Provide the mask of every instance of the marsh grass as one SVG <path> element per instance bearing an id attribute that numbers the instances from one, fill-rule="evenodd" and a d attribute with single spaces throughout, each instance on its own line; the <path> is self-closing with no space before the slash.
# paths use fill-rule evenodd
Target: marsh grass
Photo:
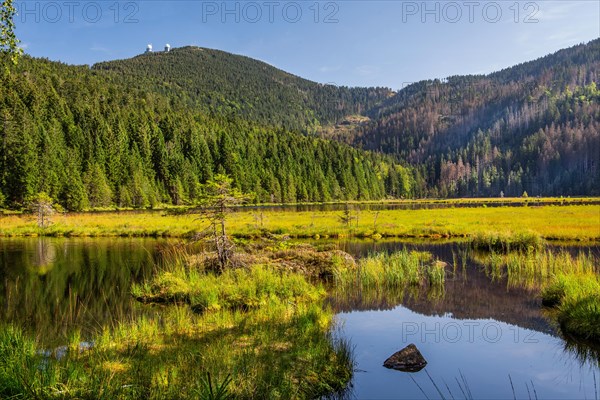
<path id="1" fill-rule="evenodd" d="M 245 312 L 237 311 L 224 311 L 197 315 L 187 307 L 170 306 L 154 318 L 146 317 L 123 323 L 114 330 L 106 330 L 96 338 L 94 347 L 87 352 L 70 351 L 61 359 L 36 353 L 37 343 L 12 326 L 3 327 L 0 336 L 0 350 L 3 362 L 0 368 L 0 398 L 113 398 L 186 399 L 207 398 L 313 398 L 343 389 L 351 377 L 353 369 L 352 351 L 347 342 L 333 340 L 328 332 L 334 315 L 318 305 L 277 306 Z M 214 394 L 210 397 L 207 380 L 208 374 Z"/>
<path id="2" fill-rule="evenodd" d="M 509 232 L 505 233 L 491 232 L 481 232 L 474 235 L 471 240 L 471 245 L 474 249 L 495 252 L 509 253 L 512 251 L 522 251 L 520 252 L 543 249 L 543 240 L 539 234 L 534 232 Z"/>
<path id="3" fill-rule="evenodd" d="M 190 304 L 194 310 L 202 312 L 223 309 L 250 309 L 269 305 L 275 302 L 288 302 L 292 303 L 316 301 L 323 297 L 325 293 L 323 288 L 313 286 L 301 275 L 276 270 L 274 267 L 257 265 L 247 268 L 228 270 L 219 275 L 212 272 L 201 272 L 195 269 L 184 269 L 163 272 L 154 277 L 150 282 L 133 286 L 132 291 L 134 296 L 144 302 L 174 303 L 181 302 Z"/>
<path id="4" fill-rule="evenodd" d="M 598 343 L 600 339 L 600 278 L 597 260 L 592 254 L 580 253 L 573 255 L 565 251 L 552 251 L 547 249 L 543 251 L 535 251 L 531 248 L 525 252 L 511 252 L 507 254 L 502 254 L 493 252 L 488 254 L 485 266 L 487 273 L 494 279 L 500 279 L 506 276 L 509 287 L 522 287 L 540 291 L 543 305 L 554 308 L 551 314 L 556 320 L 564 334 Z"/>
<path id="5" fill-rule="evenodd" d="M 505 254 L 493 252 L 480 255 L 488 274 L 494 279 L 500 279 L 506 277 L 509 287 L 522 287 L 539 290 L 545 287 L 549 281 L 560 275 L 572 275 L 576 276 L 594 274 L 597 270 L 595 257 L 590 254 L 580 253 L 575 256 L 565 251 L 553 251 L 548 249 L 541 251 L 530 249 L 525 252 L 512 252 Z"/>
<path id="6" fill-rule="evenodd" d="M 335 267 L 354 266 L 342 257 L 352 257 L 342 252 L 318 252 L 300 245 L 297 249 L 277 250 L 270 249 L 252 253 L 239 253 L 234 256 L 238 261 L 239 268 L 230 268 L 220 273 L 211 268 L 211 255 L 205 252 L 196 253 L 185 247 L 178 247 L 167 251 L 158 272 L 150 279 L 140 284 L 133 284 L 132 295 L 144 303 L 183 303 L 191 305 L 196 312 L 203 312 L 224 309 L 237 309 L 246 310 L 281 303 L 315 302 L 325 297 L 325 290 L 318 281 L 309 282 L 310 277 L 332 274 L 331 270 Z"/>
<path id="7" fill-rule="evenodd" d="M 556 318 L 563 332 L 569 335 L 598 343 L 600 342 L 600 279 L 597 273 L 591 271 L 583 272 L 559 273 L 542 292 L 542 298 L 545 305 L 556 307 Z"/>
<path id="8" fill-rule="evenodd" d="M 471 237 L 491 231 L 490 227 L 499 232 L 515 232 L 530 231 L 547 240 L 600 241 L 600 236 L 597 229 L 599 205 L 590 204 L 586 205 L 551 205 L 531 207 L 477 207 L 467 208 L 360 210 L 360 218 L 349 227 L 339 224 L 339 211 L 309 211 L 277 210 L 261 211 L 263 223 L 256 225 L 255 210 L 238 209 L 229 220 L 228 232 L 235 237 L 253 238 L 274 234 L 285 234 L 295 238 L 330 237 L 358 237 L 365 238 L 378 237 L 430 238 Z M 53 225 L 43 230 L 39 229 L 33 217 L 26 215 L 14 215 L 0 216 L 0 236 L 137 236 L 160 237 L 192 237 L 202 229 L 194 215 L 161 215 L 157 212 L 139 211 L 140 212 L 84 213 L 65 214 L 55 217 Z M 423 200 L 422 205 L 431 203 Z M 358 210 L 362 205 L 356 204 Z"/>
<path id="9" fill-rule="evenodd" d="M 334 272 L 334 285 L 338 291 L 372 290 L 381 291 L 392 289 L 399 289 L 410 286 L 418 286 L 425 285 L 433 287 L 443 288 L 445 280 L 445 270 L 446 264 L 441 262 L 432 260 L 432 255 L 426 252 L 411 251 L 404 249 L 390 254 L 384 253 L 376 253 L 360 259 L 355 269 L 341 268 Z"/>

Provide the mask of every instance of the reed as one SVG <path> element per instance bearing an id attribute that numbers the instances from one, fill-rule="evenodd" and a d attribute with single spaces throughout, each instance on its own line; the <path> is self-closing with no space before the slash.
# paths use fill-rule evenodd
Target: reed
<path id="1" fill-rule="evenodd" d="M 403 288 L 403 287 L 425 285 L 443 287 L 445 280 L 445 270 L 446 264 L 437 261 L 433 261 L 430 253 L 425 252 L 409 251 L 405 249 L 390 254 L 384 253 L 372 254 L 360 260 L 356 269 L 341 269 L 336 271 L 334 275 L 334 283 L 338 290 L 354 290 L 358 288 L 365 290 L 377 290 Z"/>
<path id="2" fill-rule="evenodd" d="M 495 252 L 509 253 L 512 251 L 521 251 L 540 250 L 543 246 L 543 241 L 540 235 L 534 232 L 511 232 L 507 233 L 491 232 L 481 232 L 474 235 L 471 240 L 471 245 L 474 249 Z"/>
<path id="3" fill-rule="evenodd" d="M 543 305 L 553 308 L 555 312 L 551 314 L 555 318 L 564 334 L 585 340 L 600 342 L 600 280 L 597 259 L 592 254 L 580 253 L 573 255 L 565 251 L 554 252 L 550 250 L 536 251 L 530 248 L 527 252 L 512 252 L 507 254 L 491 253 L 487 256 L 486 268 L 493 278 L 498 279 L 506 276 L 508 285 L 512 287 L 523 287 L 540 291 Z"/>

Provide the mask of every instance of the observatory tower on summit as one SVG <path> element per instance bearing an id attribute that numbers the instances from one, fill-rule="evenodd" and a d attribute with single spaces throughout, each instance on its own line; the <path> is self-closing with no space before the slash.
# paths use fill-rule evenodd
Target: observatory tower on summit
<path id="1" fill-rule="evenodd" d="M 148 44 L 146 48 L 145 53 L 152 53 L 154 52 L 152 44 Z M 164 52 L 170 52 L 171 50 L 171 45 L 167 43 L 164 47 Z M 156 51 L 159 53 L 160 53 L 160 51 Z"/>

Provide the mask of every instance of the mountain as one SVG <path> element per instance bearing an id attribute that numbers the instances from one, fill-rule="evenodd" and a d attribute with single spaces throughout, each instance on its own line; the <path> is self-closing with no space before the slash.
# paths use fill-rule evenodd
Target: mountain
<path id="1" fill-rule="evenodd" d="M 254 102 L 248 112 L 230 113 L 199 105 L 208 92 L 196 92 L 192 84 L 185 90 L 175 88 L 175 82 L 160 90 L 159 78 L 145 77 L 146 66 L 121 71 L 74 66 L 24 56 L 15 67 L 7 58 L 2 59 L 0 94 L 0 206 L 23 208 L 31 196 L 43 191 L 71 211 L 93 207 L 147 207 L 162 203 L 194 204 L 201 194 L 201 185 L 218 173 L 230 174 L 239 189 L 256 194 L 255 202 L 272 202 L 323 201 L 351 199 L 378 199 L 399 188 L 409 195 L 412 173 L 388 157 L 356 149 L 344 144 L 306 135 L 283 127 L 284 113 L 274 111 L 272 121 L 266 107 L 275 107 L 276 101 L 269 98 Z M 173 57 L 180 71 L 197 67 L 196 60 L 190 66 L 184 62 L 191 53 L 204 51 L 185 49 L 165 56 Z M 159 59 L 163 55 L 154 54 L 135 58 L 130 62 Z M 280 73 L 272 78 L 283 79 L 308 85 L 299 79 Z M 246 96 L 261 87 L 258 83 L 251 91 L 240 90 L 236 97 Z M 281 99 L 298 89 L 290 82 L 292 90 L 281 89 Z M 282 109 L 296 110 L 296 106 L 283 104 Z M 236 84 L 253 79 L 244 75 Z M 280 89 L 269 89 L 274 95 Z M 218 82 L 216 75 L 209 82 Z M 291 118 L 296 124 L 302 120 Z"/>
<path id="2" fill-rule="evenodd" d="M 493 196 L 519 196 L 526 192 L 532 195 L 575 195 L 600 194 L 600 159 L 598 77 L 600 58 L 600 38 L 544 57 L 487 75 L 454 76 L 444 80 L 432 80 L 417 82 L 397 92 L 384 88 L 349 88 L 318 84 L 292 75 L 256 60 L 215 50 L 187 47 L 168 52 L 144 54 L 130 59 L 97 64 L 93 70 L 109 72 L 113 79 L 129 86 L 151 85 L 153 90 L 180 99 L 193 108 L 216 115 L 237 117 L 267 125 L 309 133 L 317 132 L 321 137 L 341 141 L 356 147 L 389 154 L 400 164 L 414 166 L 414 195 L 422 197 Z M 399 196 L 399 191 L 391 190 L 390 195 Z"/>
<path id="3" fill-rule="evenodd" d="M 519 196 L 525 191 L 532 195 L 567 195 L 600 194 L 600 92 L 597 85 L 600 71 L 600 38 L 588 43 L 562 50 L 550 55 L 487 75 L 452 76 L 445 80 L 431 80 L 414 83 L 364 113 L 366 118 L 358 123 L 332 126 L 322 130 L 322 136 L 346 142 L 356 147 L 392 154 L 417 168 L 418 196 L 491 196 L 508 195 Z"/>
<path id="4" fill-rule="evenodd" d="M 454 76 L 447 79 L 417 82 L 395 93 L 386 88 L 347 88 L 308 81 L 256 60 L 216 50 L 187 47 L 88 66 L 74 66 L 24 56 L 16 67 L 2 57 L 0 100 L 0 205 L 20 209 L 35 193 L 46 192 L 69 210 L 115 206 L 147 207 L 161 203 L 192 204 L 200 197 L 202 184 L 218 173 L 228 173 L 241 190 L 255 193 L 257 202 L 283 202 L 420 197 L 553 195 L 600 195 L 600 91 L 597 86 L 600 63 L 600 39 L 487 75 Z"/>
<path id="5" fill-rule="evenodd" d="M 313 132 L 322 125 L 338 121 L 348 115 L 363 113 L 394 94 L 388 88 L 351 88 L 320 84 L 292 75 L 263 62 L 246 57 L 217 50 L 195 47 L 182 47 L 166 52 L 145 53 L 129 59 L 98 63 L 91 68 L 96 71 L 103 71 L 115 81 L 136 88 L 151 88 L 155 91 L 181 100 L 198 110 L 221 116 L 232 116 L 268 125 L 306 132 Z"/>

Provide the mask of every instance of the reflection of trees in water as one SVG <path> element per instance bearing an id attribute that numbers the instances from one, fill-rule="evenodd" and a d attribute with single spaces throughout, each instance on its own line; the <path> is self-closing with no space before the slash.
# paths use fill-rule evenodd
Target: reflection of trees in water
<path id="1" fill-rule="evenodd" d="M 33 259 L 32 264 L 38 271 L 38 273 L 43 274 L 47 273 L 51 269 L 54 262 L 56 258 L 56 248 L 49 238 L 38 238 L 35 246 L 35 250 L 33 253 Z"/>
<path id="2" fill-rule="evenodd" d="M 528 329 L 561 337 L 564 341 L 565 352 L 573 354 L 582 366 L 588 363 L 593 367 L 600 368 L 600 345 L 562 335 L 559 327 L 554 325 L 552 316 L 543 313 L 538 291 L 508 281 L 505 275 L 496 277 L 485 265 L 489 260 L 489 253 L 466 251 L 466 243 L 452 243 L 431 245 L 414 243 L 394 243 L 364 244 L 360 243 L 345 243 L 342 248 L 356 255 L 364 255 L 370 253 L 375 249 L 388 252 L 398 250 L 404 247 L 431 252 L 435 257 L 452 265 L 459 264 L 454 275 L 451 268 L 447 269 L 444 293 L 433 293 L 422 287 L 411 290 L 379 291 L 358 290 L 335 294 L 330 301 L 335 311 L 346 312 L 357 310 L 390 310 L 401 304 L 412 311 L 429 316 L 451 313 L 456 319 L 493 319 Z M 573 256 L 580 254 L 590 254 L 598 258 L 598 247 L 584 247 L 548 246 L 548 250 L 555 252 L 567 252 Z M 466 267 L 463 273 L 460 259 L 455 256 L 462 253 L 467 254 Z"/>
<path id="3" fill-rule="evenodd" d="M 0 300 L 4 305 L 0 317 L 4 321 L 16 323 L 32 330 L 45 342 L 50 344 L 63 341 L 73 327 L 79 328 L 85 336 L 119 320 L 140 312 L 129 292 L 132 281 L 138 281 L 149 274 L 154 263 L 153 258 L 157 242 L 149 240 L 133 239 L 56 239 L 46 238 L 13 240 L 0 242 Z"/>
<path id="4" fill-rule="evenodd" d="M 494 281 L 490 280 L 483 269 L 470 264 L 464 274 L 459 269 L 455 275 L 450 268 L 446 271 L 445 291 L 437 292 L 426 286 L 409 287 L 405 289 L 383 291 L 369 290 L 357 290 L 345 293 L 339 292 L 335 294 L 331 300 L 333 308 L 338 311 L 369 310 L 389 310 L 401 304 L 414 312 L 425 315 L 442 315 L 450 313 L 457 319 L 485 319 L 490 318 L 525 328 L 547 333 L 555 334 L 548 322 L 540 313 L 541 305 L 534 292 L 520 288 L 507 288 L 506 280 Z"/>

